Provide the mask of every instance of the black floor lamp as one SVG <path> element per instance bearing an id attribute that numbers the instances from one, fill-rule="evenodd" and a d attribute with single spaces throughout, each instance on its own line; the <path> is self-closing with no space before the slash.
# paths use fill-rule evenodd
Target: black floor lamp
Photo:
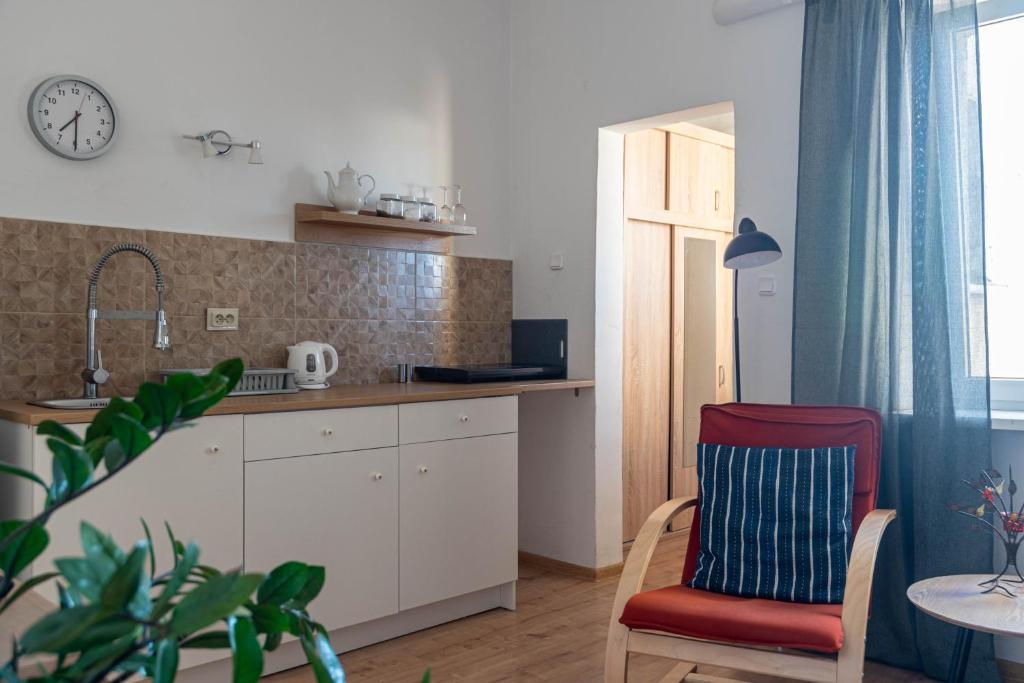
<path id="1" fill-rule="evenodd" d="M 734 352 L 735 402 L 741 402 L 740 341 L 738 307 L 738 279 L 740 270 L 754 268 L 771 263 L 781 258 L 782 252 L 777 242 L 769 234 L 758 231 L 754 221 L 745 217 L 740 222 L 736 234 L 726 247 L 722 265 L 734 271 L 733 296 L 733 332 Z"/>

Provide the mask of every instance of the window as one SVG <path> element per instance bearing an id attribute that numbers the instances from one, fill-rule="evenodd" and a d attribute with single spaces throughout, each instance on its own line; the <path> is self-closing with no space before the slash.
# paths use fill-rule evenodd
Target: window
<path id="1" fill-rule="evenodd" d="M 1020 264 L 1024 251 L 1024 89 L 1021 85 L 1019 68 L 1024 62 L 1024 3 L 1019 0 L 989 0 L 978 4 L 979 20 L 982 24 L 979 34 L 986 235 L 986 261 L 988 317 L 989 371 L 993 379 L 992 386 L 993 409 L 1024 409 L 1024 267 Z"/>

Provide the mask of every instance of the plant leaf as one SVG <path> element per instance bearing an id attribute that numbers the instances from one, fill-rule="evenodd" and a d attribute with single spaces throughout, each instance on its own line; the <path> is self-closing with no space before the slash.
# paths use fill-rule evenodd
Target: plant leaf
<path id="1" fill-rule="evenodd" d="M 249 607 L 254 625 L 258 633 L 263 633 L 270 634 L 288 632 L 290 622 L 287 614 L 277 606 L 270 604 L 256 604 Z"/>
<path id="2" fill-rule="evenodd" d="M 171 637 L 160 641 L 157 647 L 153 675 L 153 683 L 173 683 L 178 669 L 179 653 L 179 647 L 177 641 Z"/>
<path id="3" fill-rule="evenodd" d="M 428 667 L 424 673 L 421 683 L 430 683 L 431 679 L 431 669 Z"/>
<path id="4" fill-rule="evenodd" d="M 38 435 L 51 436 L 66 442 L 71 445 L 75 446 L 79 446 L 83 445 L 83 440 L 73 431 L 65 425 L 53 420 L 45 420 L 37 426 L 36 431 Z"/>
<path id="5" fill-rule="evenodd" d="M 93 559 L 81 558 L 58 558 L 54 562 L 57 568 L 68 583 L 68 590 L 92 602 L 98 601 L 103 587 L 107 580 L 117 569 L 117 564 L 107 558 L 99 557 Z"/>
<path id="6" fill-rule="evenodd" d="M 19 583 L 15 589 L 11 592 L 3 603 L 0 603 L 0 615 L 17 600 L 22 595 L 36 586 L 59 576 L 58 572 L 47 572 L 38 574 L 23 582 Z"/>
<path id="7" fill-rule="evenodd" d="M 154 546 L 151 532 L 144 518 L 139 518 L 144 531 L 148 547 L 149 563 L 149 574 L 151 581 L 156 573 L 156 559 Z"/>
<path id="8" fill-rule="evenodd" d="M 0 473 L 7 474 L 30 480 L 48 490 L 48 487 L 44 480 L 32 472 L 0 461 Z"/>
<path id="9" fill-rule="evenodd" d="M 18 520 L 5 520 L 0 523 L 0 540 L 6 539 L 27 524 L 31 525 L 29 529 L 23 532 L 0 552 L 0 568 L 7 577 L 15 577 L 45 550 L 49 542 L 49 535 L 43 526 L 34 522 L 25 522 Z"/>
<path id="10" fill-rule="evenodd" d="M 170 429 L 180 414 L 181 406 L 181 397 L 173 390 L 163 385 L 147 382 L 140 386 L 133 401 L 142 408 L 144 413 L 142 424 L 149 429 L 157 429 L 164 431 Z"/>
<path id="11" fill-rule="evenodd" d="M 101 590 L 100 602 L 109 612 L 122 612 L 144 586 L 143 570 L 147 555 L 147 544 L 141 542 L 136 544 L 132 551 L 125 560 L 110 577 Z M 145 617 L 136 613 L 137 617 Z"/>
<path id="12" fill-rule="evenodd" d="M 253 623 L 248 619 L 233 616 L 228 618 L 228 628 L 233 659 L 233 683 L 255 683 L 259 678 L 263 669 L 263 656 Z"/>
<path id="13" fill-rule="evenodd" d="M 318 678 L 319 683 L 345 683 L 345 674 L 339 659 L 334 651 L 328 638 L 322 632 L 317 632 L 314 637 L 314 650 L 315 656 L 321 665 L 326 678 L 321 680 Z"/>
<path id="14" fill-rule="evenodd" d="M 171 634 L 178 637 L 195 632 L 229 616 L 250 597 L 264 577 L 259 574 L 239 574 L 233 573 L 215 577 L 192 589 L 175 607 L 169 626 Z"/>
<path id="15" fill-rule="evenodd" d="M 86 432 L 86 443 L 105 437 L 113 436 L 113 422 L 116 416 L 123 414 L 133 417 L 137 420 L 141 420 L 143 416 L 142 408 L 134 403 L 119 397 L 114 397 L 108 405 L 96 414 Z"/>
<path id="16" fill-rule="evenodd" d="M 153 440 L 149 432 L 140 420 L 125 414 L 120 414 L 115 416 L 112 422 L 112 430 L 114 436 L 128 460 L 133 459 L 142 453 L 152 444 Z"/>
<path id="17" fill-rule="evenodd" d="M 275 650 L 280 646 L 282 639 L 282 633 L 267 633 L 264 643 L 263 648 L 266 652 L 271 652 Z"/>
<path id="18" fill-rule="evenodd" d="M 304 610 L 308 604 L 320 594 L 325 582 L 325 568 L 322 566 L 310 565 L 307 581 L 300 591 L 290 600 L 290 605 Z"/>
<path id="19" fill-rule="evenodd" d="M 198 560 L 200 550 L 196 544 L 190 543 L 186 548 L 184 553 L 175 566 L 168 581 L 153 608 L 153 618 L 161 618 L 171 605 L 171 601 L 178 593 Z"/>
<path id="20" fill-rule="evenodd" d="M 80 535 L 82 546 L 87 558 L 91 560 L 98 558 L 107 558 L 116 565 L 124 561 L 125 554 L 109 535 L 102 532 L 88 522 L 83 520 L 80 524 Z"/>
<path id="21" fill-rule="evenodd" d="M 47 439 L 47 445 L 53 455 L 52 467 L 53 473 L 53 482 L 50 489 L 49 503 L 48 507 L 77 492 L 90 482 L 93 469 L 92 461 L 82 448 L 76 447 L 54 438 Z"/>
<path id="22" fill-rule="evenodd" d="M 275 568 L 268 574 L 259 587 L 257 601 L 262 604 L 268 604 L 281 605 L 295 597 L 305 586 L 309 577 L 309 567 L 305 563 L 291 561 L 282 564 Z"/>
<path id="23" fill-rule="evenodd" d="M 98 604 L 88 606 L 76 606 L 50 613 L 37 622 L 24 633 L 20 642 L 20 648 L 24 653 L 45 652 L 60 653 L 64 646 L 89 629 L 102 615 L 102 609 Z"/>

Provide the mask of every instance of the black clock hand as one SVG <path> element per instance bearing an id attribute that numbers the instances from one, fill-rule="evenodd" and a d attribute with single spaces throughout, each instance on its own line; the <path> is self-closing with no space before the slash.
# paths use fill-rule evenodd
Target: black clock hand
<path id="1" fill-rule="evenodd" d="M 79 116 L 77 114 L 74 119 L 74 132 L 73 148 L 76 152 L 77 150 L 78 125 L 78 120 Z"/>
<path id="2" fill-rule="evenodd" d="M 74 116 L 58 130 L 61 132 L 73 123 L 77 121 L 77 119 L 81 113 L 76 111 Z"/>

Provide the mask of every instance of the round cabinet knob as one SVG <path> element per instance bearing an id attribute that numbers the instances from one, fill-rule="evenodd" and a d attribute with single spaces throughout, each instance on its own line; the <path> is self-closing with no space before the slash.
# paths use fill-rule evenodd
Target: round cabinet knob
<path id="1" fill-rule="evenodd" d="M 328 427 L 329 428 L 324 428 L 322 431 L 323 436 L 328 437 L 332 436 L 334 434 L 334 430 L 333 429 Z"/>
<path id="2" fill-rule="evenodd" d="M 424 474 L 428 472 L 428 467 L 424 466 L 420 466 L 419 469 L 419 473 Z"/>
<path id="3" fill-rule="evenodd" d="M 213 454 L 219 454 L 221 451 L 221 447 L 218 445 L 212 445 L 207 448 L 208 453 Z"/>
<path id="4" fill-rule="evenodd" d="M 458 417 L 460 422 L 465 423 L 469 421 L 469 416 L 464 414 L 463 414 Z"/>
<path id="5" fill-rule="evenodd" d="M 377 472 L 371 474 L 371 478 L 375 481 L 379 481 L 383 479 L 384 477 L 385 476 L 381 473 Z"/>

